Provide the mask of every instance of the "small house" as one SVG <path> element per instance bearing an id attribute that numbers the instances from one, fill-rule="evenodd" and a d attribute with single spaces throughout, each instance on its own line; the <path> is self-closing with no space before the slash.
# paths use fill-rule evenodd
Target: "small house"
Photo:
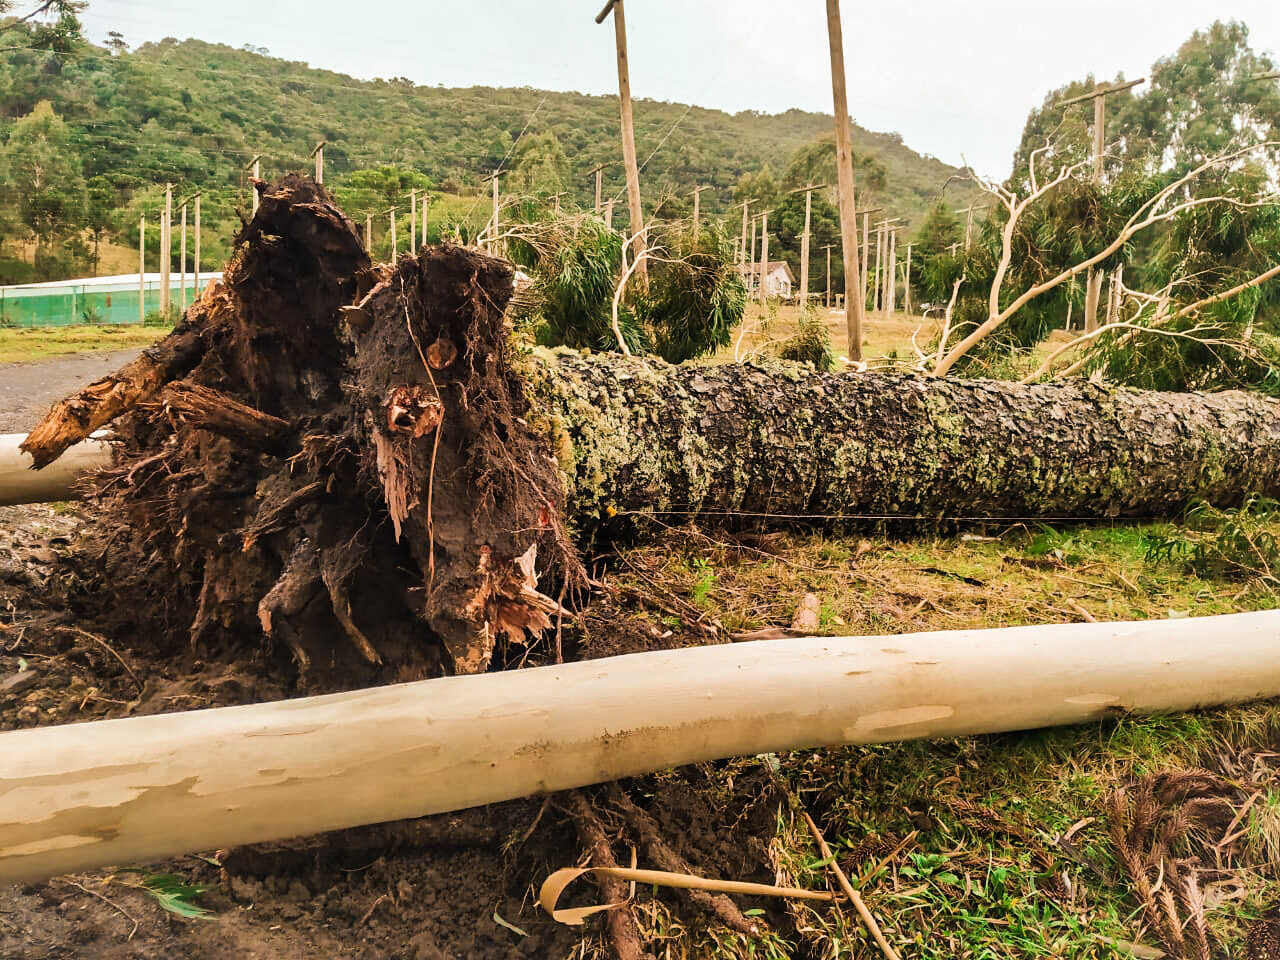
<path id="1" fill-rule="evenodd" d="M 765 273 L 765 291 L 768 298 L 790 299 L 796 280 L 786 260 L 768 261 Z M 760 265 L 756 262 L 745 266 L 744 276 L 749 290 L 758 292 L 759 286 Z"/>

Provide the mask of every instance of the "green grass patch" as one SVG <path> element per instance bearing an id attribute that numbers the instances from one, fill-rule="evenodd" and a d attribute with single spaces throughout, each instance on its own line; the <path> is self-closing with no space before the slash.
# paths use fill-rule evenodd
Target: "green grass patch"
<path id="1" fill-rule="evenodd" d="M 0 327 L 0 363 L 33 362 L 61 355 L 98 351 L 107 351 L 148 346 L 169 332 L 166 327 L 133 325 L 68 325 L 44 327 Z"/>

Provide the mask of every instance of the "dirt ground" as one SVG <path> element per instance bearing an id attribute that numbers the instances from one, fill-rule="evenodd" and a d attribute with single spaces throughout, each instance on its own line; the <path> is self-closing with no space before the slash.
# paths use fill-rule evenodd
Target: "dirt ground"
<path id="1" fill-rule="evenodd" d="M 0 365 L 0 433 L 24 432 L 31 427 L 54 401 L 116 369 L 135 357 L 141 350 L 132 348 L 122 350 L 79 353 L 33 363 L 14 363 Z"/>

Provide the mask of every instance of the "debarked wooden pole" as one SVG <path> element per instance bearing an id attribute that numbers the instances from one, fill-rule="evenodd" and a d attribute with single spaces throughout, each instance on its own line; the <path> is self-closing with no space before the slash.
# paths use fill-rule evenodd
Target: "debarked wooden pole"
<path id="1" fill-rule="evenodd" d="M 638 654 L 500 673 L 454 677 L 271 703 L 0 733 L 0 880 L 30 879 L 383 821 L 449 811 L 727 757 L 820 746 L 970 735 L 1093 721 L 1115 714 L 1151 714 L 1280 695 L 1280 610 L 1194 619 L 1036 626 L 866 637 L 782 639 Z"/>
<path id="2" fill-rule="evenodd" d="M 79 496 L 73 485 L 86 473 L 110 465 L 110 444 L 100 439 L 88 439 L 72 446 L 56 461 L 39 471 L 32 470 L 32 456 L 17 449 L 27 434 L 0 434 L 0 506 L 74 499 Z"/>

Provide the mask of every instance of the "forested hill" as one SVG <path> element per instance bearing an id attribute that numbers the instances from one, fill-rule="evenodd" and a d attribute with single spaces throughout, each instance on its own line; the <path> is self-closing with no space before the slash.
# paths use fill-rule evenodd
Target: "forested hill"
<path id="1" fill-rule="evenodd" d="M 4 137 L 43 100 L 66 125 L 65 141 L 89 190 L 98 176 L 99 203 L 111 206 L 108 189 L 115 189 L 118 211 L 134 206 L 135 194 L 152 204 L 155 185 L 172 180 L 181 194 L 202 188 L 211 224 L 230 216 L 232 202 L 246 193 L 244 166 L 260 153 L 264 176 L 310 167 L 309 154 L 316 141 L 325 140 L 326 179 L 337 185 L 358 169 L 391 166 L 427 177 L 435 190 L 450 194 L 475 192 L 483 177 L 504 161 L 507 170 L 534 146 L 545 155 L 534 158 L 546 176 L 541 186 L 569 191 L 579 204 L 590 203 L 594 184 L 587 171 L 604 161 L 606 196 L 622 195 L 617 97 L 521 89 L 426 87 L 401 79 L 366 81 L 272 57 L 261 51 L 195 41 L 164 40 L 133 51 L 86 46 L 72 56 L 14 49 L 0 53 L 0 88 Z M 767 166 L 780 178 L 796 150 L 831 134 L 830 116 L 794 110 L 778 115 L 738 113 L 639 99 L 634 110 L 646 205 L 656 204 L 664 194 L 686 195 L 696 183 L 715 187 L 702 195 L 705 211 L 725 210 L 740 179 Z M 854 127 L 855 151 L 873 173 L 874 200 L 910 222 L 918 221 L 955 168 L 910 150 L 896 134 L 878 134 Z M 123 243 L 137 210 L 115 223 Z M 952 187 L 958 200 L 969 191 Z"/>

